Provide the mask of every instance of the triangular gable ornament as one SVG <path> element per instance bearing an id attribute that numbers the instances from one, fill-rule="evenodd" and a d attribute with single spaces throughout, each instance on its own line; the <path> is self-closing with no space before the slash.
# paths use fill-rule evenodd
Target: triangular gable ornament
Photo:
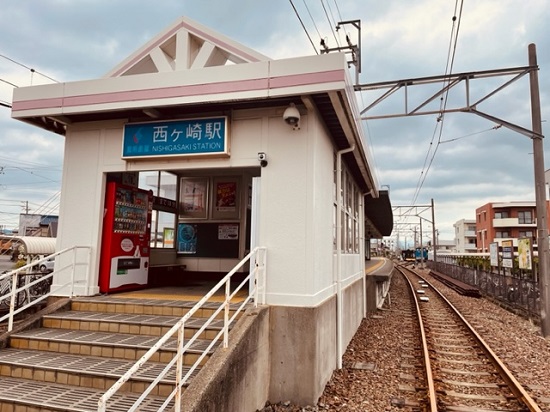
<path id="1" fill-rule="evenodd" d="M 146 74 L 184 70 L 216 66 L 264 61 L 271 59 L 253 50 L 234 41 L 229 38 L 185 17 L 182 17 L 127 58 L 103 77 L 115 77 L 139 74 Z"/>

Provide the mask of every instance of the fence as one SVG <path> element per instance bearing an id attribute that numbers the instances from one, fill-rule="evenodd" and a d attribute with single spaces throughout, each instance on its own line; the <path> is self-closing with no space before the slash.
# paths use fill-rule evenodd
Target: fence
<path id="1" fill-rule="evenodd" d="M 470 285 L 478 287 L 484 296 L 488 296 L 500 302 L 504 305 L 516 311 L 529 318 L 539 320 L 541 311 L 540 298 L 540 290 L 537 282 L 529 278 L 521 278 L 513 276 L 490 272 L 476 268 L 472 268 L 449 263 L 428 261 L 427 265 L 429 268 L 452 277 Z"/>
<path id="2" fill-rule="evenodd" d="M 43 301 L 53 293 L 66 287 L 70 288 L 70 295 L 73 296 L 73 289 L 77 283 L 87 284 L 91 247 L 75 246 L 52 254 L 48 256 L 31 262 L 19 268 L 0 275 L 0 306 L 9 309 L 7 314 L 0 316 L 0 322 L 8 321 L 8 331 L 13 330 L 14 317 L 18 314 Z M 67 264 L 56 266 L 56 273 L 69 271 L 69 282 L 63 285 L 57 286 L 55 290 L 51 290 L 50 286 L 55 272 L 41 275 L 34 274 L 34 269 L 49 260 L 58 257 L 67 261 Z M 84 277 L 77 278 L 77 268 L 85 268 Z"/>

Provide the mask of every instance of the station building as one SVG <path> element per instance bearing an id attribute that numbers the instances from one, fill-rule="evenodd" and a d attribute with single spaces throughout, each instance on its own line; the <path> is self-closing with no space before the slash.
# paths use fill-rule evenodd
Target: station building
<path id="1" fill-rule="evenodd" d="M 65 145 L 57 251 L 77 245 L 91 248 L 89 266 L 79 269 L 70 288 L 65 286 L 73 274 L 56 272 L 52 283 L 59 296 L 77 295 L 86 296 L 154 286 L 184 286 L 192 279 L 220 279 L 256 246 L 266 247 L 265 305 L 269 305 L 271 358 L 267 397 L 272 401 L 316 402 L 367 310 L 367 284 L 377 286 L 365 280 L 365 261 L 370 255 L 370 239 L 390 235 L 393 221 L 388 192 L 379 190 L 362 126 L 345 53 L 334 53 L 278 60 L 273 60 L 187 18 L 179 19 L 101 78 L 14 89 L 12 117 L 65 137 Z M 144 226 L 146 234 L 120 239 L 115 233 L 141 232 L 140 211 L 130 206 L 120 211 L 118 226 L 108 226 L 106 218 L 112 211 L 111 195 L 115 202 L 147 202 L 150 215 Z M 131 258 L 118 260 L 119 266 L 103 286 L 102 269 L 110 254 L 106 244 L 133 252 Z M 128 200 L 123 192 L 109 193 L 112 187 L 143 189 Z M 123 277 L 135 270 L 135 279 Z"/>

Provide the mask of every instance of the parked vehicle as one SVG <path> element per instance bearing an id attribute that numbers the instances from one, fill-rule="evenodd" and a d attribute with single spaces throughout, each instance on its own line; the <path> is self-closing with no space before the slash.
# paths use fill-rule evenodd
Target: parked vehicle
<path id="1" fill-rule="evenodd" d="M 42 262 L 39 267 L 40 272 L 45 273 L 46 273 L 50 272 L 54 270 L 55 258 L 51 258 L 46 261 Z"/>

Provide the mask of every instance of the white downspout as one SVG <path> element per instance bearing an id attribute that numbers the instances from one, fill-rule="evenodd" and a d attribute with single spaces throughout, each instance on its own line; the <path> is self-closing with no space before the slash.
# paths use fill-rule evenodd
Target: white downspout
<path id="1" fill-rule="evenodd" d="M 367 315 L 367 304 L 366 283 L 365 262 L 366 262 L 365 255 L 366 254 L 365 247 L 366 238 L 365 231 L 365 216 L 366 212 L 365 207 L 365 197 L 372 192 L 362 194 L 361 198 L 359 217 L 361 219 L 360 228 L 360 255 L 362 259 L 363 272 L 362 276 L 363 294 L 363 319 L 366 319 Z"/>
<path id="2" fill-rule="evenodd" d="M 342 369 L 343 347 L 342 339 L 343 331 L 342 322 L 343 324 L 342 298 L 342 275 L 341 271 L 342 265 L 342 250 L 343 246 L 342 241 L 342 202 L 343 198 L 342 193 L 342 162 L 341 158 L 343 154 L 351 152 L 355 149 L 355 145 L 353 145 L 349 148 L 337 151 L 336 166 L 336 172 L 337 176 L 336 181 L 337 210 L 336 223 L 337 228 L 336 235 L 337 257 L 337 303 L 337 358 L 337 368 Z"/>

